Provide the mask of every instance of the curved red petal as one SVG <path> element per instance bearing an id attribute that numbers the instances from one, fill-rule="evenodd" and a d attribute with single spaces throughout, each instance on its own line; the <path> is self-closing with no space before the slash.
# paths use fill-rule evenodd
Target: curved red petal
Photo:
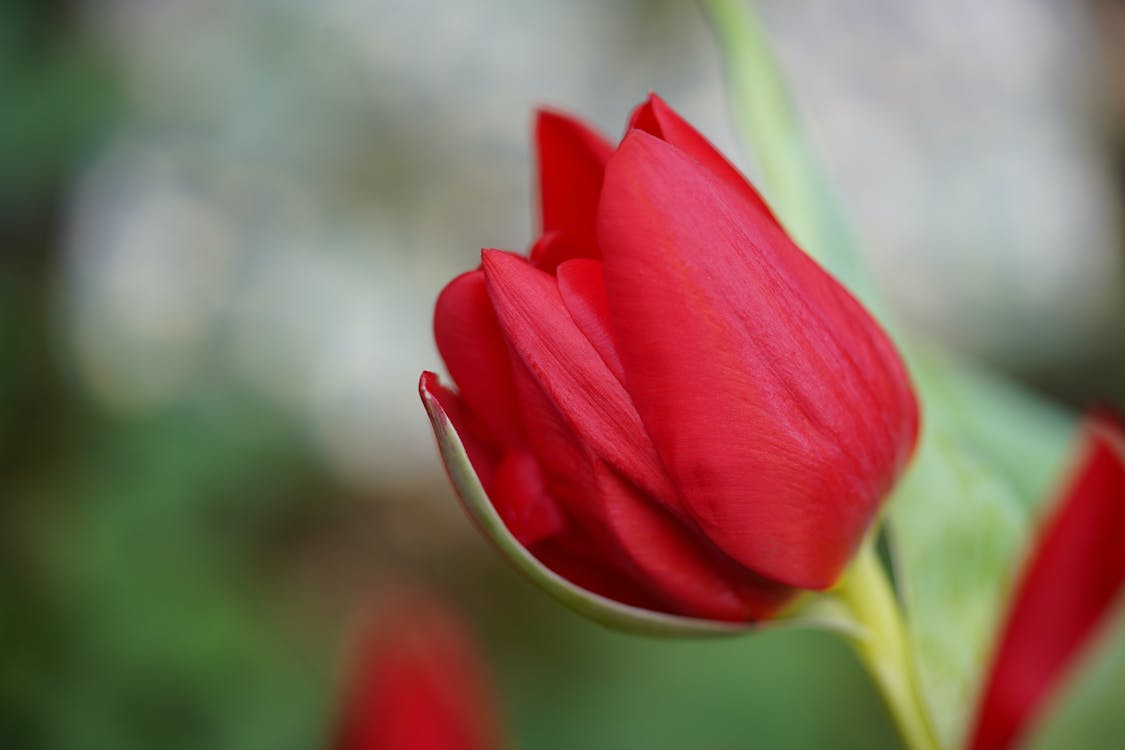
<path id="1" fill-rule="evenodd" d="M 548 566 L 576 583 L 620 601 L 660 611 L 732 621 L 747 621 L 764 617 L 786 601 L 790 592 L 753 575 L 725 558 L 702 538 L 692 538 L 686 527 L 587 449 L 520 361 L 513 364 L 529 435 L 550 491 L 572 523 L 529 548 Z"/>
<path id="2" fill-rule="evenodd" d="M 497 251 L 484 251 L 482 262 L 490 296 L 505 335 L 512 349 L 583 444 L 654 496 L 669 501 L 673 494 L 642 424 L 622 385 L 613 375 L 594 347 L 576 326 L 564 304 L 554 277 L 533 267 L 520 257 Z"/>
<path id="3" fill-rule="evenodd" d="M 508 450 L 496 467 L 488 495 L 508 529 L 523 546 L 528 547 L 560 533 L 566 525 L 563 513 L 548 490 L 539 463 L 529 448 Z"/>
<path id="4" fill-rule="evenodd" d="M 708 537 L 741 564 L 779 582 L 804 588 L 823 588 L 832 584 L 860 542 L 879 505 L 912 450 L 917 430 L 917 407 L 903 365 L 884 333 L 848 292 L 799 249 L 761 208 L 671 144 L 634 129 L 608 164 L 600 208 L 598 229 L 614 336 L 625 369 L 627 390 L 676 486 L 683 506 Z"/>
<path id="5" fill-rule="evenodd" d="M 601 263 L 594 260 L 577 259 L 567 261 L 559 266 L 556 273 L 559 290 L 565 305 L 576 325 L 594 347 L 612 373 L 623 383 L 624 371 L 610 330 L 609 311 Z"/>
<path id="6" fill-rule="evenodd" d="M 662 546 L 652 540 L 661 530 L 645 531 L 657 523 L 654 512 L 638 506 L 642 501 L 623 479 L 612 481 L 615 473 L 584 446 L 523 363 L 516 360 L 513 367 L 530 440 L 551 492 L 558 500 L 573 525 L 530 548 L 546 565 L 581 586 L 623 602 L 660 611 L 684 613 L 719 610 L 728 619 L 747 619 L 745 609 L 736 609 L 728 587 L 712 583 L 698 584 L 679 597 L 676 582 L 700 576 L 693 568 L 681 572 L 684 563 L 671 542 Z M 707 602 L 706 594 L 714 595 L 715 589 L 721 589 L 721 603 Z M 661 574 L 663 567 L 670 568 L 673 580 Z M 693 594 L 704 601 L 682 601 Z"/>
<path id="7" fill-rule="evenodd" d="M 612 152 L 611 144 L 581 121 L 557 112 L 542 110 L 537 113 L 535 129 L 538 163 L 542 234 L 556 232 L 566 237 L 567 246 L 585 254 L 596 254 L 595 233 L 595 219 L 605 164 Z"/>
<path id="8" fill-rule="evenodd" d="M 519 357 L 513 355 L 513 370 L 515 377 L 517 395 L 527 432 L 529 446 L 538 460 L 548 492 L 561 504 L 568 516 L 580 515 L 591 494 L 593 477 L 586 449 L 565 419 Z"/>
<path id="9" fill-rule="evenodd" d="M 1031 552 L 1011 605 L 979 709 L 970 749 L 975 750 L 997 750 L 1013 747 L 1125 589 L 1125 435 L 1118 426 L 1104 419 L 1087 427 L 1082 461 Z"/>
<path id="10" fill-rule="evenodd" d="M 483 273 L 479 269 L 457 276 L 442 291 L 435 306 L 434 333 L 438 349 L 468 408 L 486 428 L 490 439 L 502 445 L 519 444 L 522 440 L 522 429 L 517 407 L 512 396 L 514 391 L 510 369 L 508 350 L 489 298 Z"/>
<path id="11" fill-rule="evenodd" d="M 607 551 L 595 545 L 585 529 L 578 528 L 550 538 L 530 548 L 533 555 L 552 570 L 578 586 L 620 603 L 657 612 L 665 611 L 666 606 L 663 600 L 655 596 L 624 572 L 619 555 L 613 550 Z"/>
<path id="12" fill-rule="evenodd" d="M 542 235 L 533 245 L 529 253 L 529 258 L 532 265 L 549 273 L 553 273 L 560 264 L 571 259 L 600 257 L 596 245 L 588 243 L 584 244 L 576 243 L 572 236 L 560 231 L 553 231 Z"/>
<path id="13" fill-rule="evenodd" d="M 643 130 L 669 143 L 690 156 L 710 171 L 713 175 L 722 180 L 759 208 L 770 219 L 779 224 L 772 211 L 758 192 L 739 170 L 734 166 L 701 134 L 655 93 L 650 93 L 649 98 L 635 109 L 631 115 L 628 127 Z"/>
<path id="14" fill-rule="evenodd" d="M 704 539 L 639 491 L 610 468 L 599 462 L 595 468 L 604 522 L 635 571 L 635 577 L 666 604 L 664 609 L 682 615 L 729 621 L 745 622 L 764 618 L 775 611 L 792 597 L 794 590 L 763 580 L 725 558 Z"/>

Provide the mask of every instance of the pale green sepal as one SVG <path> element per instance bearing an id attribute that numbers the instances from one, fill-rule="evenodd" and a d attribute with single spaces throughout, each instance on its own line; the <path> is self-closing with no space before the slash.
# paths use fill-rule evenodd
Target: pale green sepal
<path id="1" fill-rule="evenodd" d="M 534 557 L 508 530 L 486 494 L 472 466 L 464 446 L 452 423 L 436 398 L 423 387 L 421 393 L 449 476 L 464 506 L 479 527 L 516 569 L 557 600 L 573 610 L 603 625 L 614 629 L 651 636 L 683 637 L 730 636 L 770 627 L 787 626 L 818 628 L 852 633 L 857 627 L 838 603 L 830 597 L 810 593 L 803 596 L 767 623 L 734 623 L 673 615 L 623 604 L 578 586 L 557 574 Z"/>

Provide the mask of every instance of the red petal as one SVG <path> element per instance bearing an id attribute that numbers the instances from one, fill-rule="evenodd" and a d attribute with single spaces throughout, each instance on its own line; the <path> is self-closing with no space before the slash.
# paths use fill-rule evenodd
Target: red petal
<path id="1" fill-rule="evenodd" d="M 609 311 L 601 263 L 594 260 L 577 259 L 567 261 L 557 268 L 558 287 L 564 303 L 579 330 L 584 334 L 619 381 L 624 382 L 624 371 L 610 331 Z"/>
<path id="2" fill-rule="evenodd" d="M 654 496 L 670 500 L 672 493 L 649 439 L 625 390 L 590 342 L 576 326 L 564 304 L 554 277 L 533 267 L 520 257 L 497 251 L 484 251 L 482 262 L 490 296 L 505 335 L 513 350 L 580 440 L 596 455 L 600 456 Z"/>
<path id="3" fill-rule="evenodd" d="M 917 428 L 916 406 L 905 371 L 890 342 L 862 307 L 842 287 L 794 245 L 765 211 L 673 146 L 637 129 L 628 135 L 606 169 L 598 229 L 615 343 L 625 368 L 627 389 L 688 511 L 708 537 L 739 562 L 765 576 L 793 586 L 821 589 L 832 584 L 861 540 L 880 503 L 912 449 Z"/>
<path id="4" fill-rule="evenodd" d="M 512 359 L 518 397 L 526 428 L 530 447 L 538 459 L 548 492 L 561 504 L 569 516 L 579 517 L 592 496 L 593 477 L 587 450 L 523 362 L 517 356 Z"/>
<path id="5" fill-rule="evenodd" d="M 623 602 L 662 611 L 719 616 L 734 620 L 748 620 L 750 616 L 731 594 L 730 586 L 692 565 L 695 559 L 675 545 L 675 540 L 660 540 L 662 514 L 646 506 L 647 501 L 584 446 L 523 364 L 517 360 L 513 366 L 530 440 L 547 476 L 547 484 L 574 523 L 575 533 L 562 533 L 533 548 L 536 555 L 557 572 L 584 587 Z M 664 536 L 674 535 L 669 528 Z"/>
<path id="6" fill-rule="evenodd" d="M 569 259 L 582 258 L 600 258 L 596 245 L 588 243 L 585 245 L 575 244 L 572 236 L 559 231 L 553 231 L 542 235 L 531 248 L 529 255 L 532 265 L 550 273 L 554 272 L 558 265 Z"/>
<path id="7" fill-rule="evenodd" d="M 662 599 L 656 597 L 625 573 L 621 568 L 620 555 L 612 550 L 608 555 L 592 543 L 589 535 L 581 528 L 556 536 L 535 546 L 531 551 L 544 564 L 560 575 L 579 586 L 617 602 L 658 612 L 665 611 L 666 607 Z"/>
<path id="8" fill-rule="evenodd" d="M 494 474 L 489 497 L 508 529 L 523 546 L 528 547 L 562 532 L 566 521 L 554 498 L 549 494 L 538 461 L 529 449 L 510 450 L 500 462 Z"/>
<path id="9" fill-rule="evenodd" d="M 741 172 L 728 161 L 708 140 L 657 95 L 650 92 L 649 99 L 637 107 L 632 114 L 628 127 L 643 130 L 673 145 L 690 156 L 757 206 L 762 212 L 776 223 L 776 218 L 762 197 Z"/>
<path id="10" fill-rule="evenodd" d="M 479 269 L 458 276 L 448 284 L 439 296 L 435 307 L 434 330 L 438 350 L 470 410 L 486 427 L 490 439 L 502 445 L 520 444 L 523 440 L 521 423 L 515 401 L 507 347 L 489 299 L 483 274 Z"/>
<path id="11" fill-rule="evenodd" d="M 997 750 L 1014 746 L 1121 594 L 1125 576 L 1125 432 L 1105 421 L 1087 427 L 1083 461 L 1031 552 L 999 642 L 999 646 L 979 709 L 972 750 Z"/>
<path id="12" fill-rule="evenodd" d="M 560 113 L 542 110 L 537 115 L 535 132 L 538 154 L 542 233 L 558 232 L 566 237 L 566 246 L 586 256 L 596 256 L 595 225 L 597 207 L 605 164 L 612 152 L 612 146 L 597 133 L 579 121 Z"/>
<path id="13" fill-rule="evenodd" d="M 793 591 L 758 578 L 725 558 L 704 539 L 694 537 L 688 528 L 622 478 L 612 469 L 599 462 L 596 470 L 605 523 L 636 571 L 636 576 L 656 596 L 664 601 L 668 611 L 693 617 L 744 622 L 766 617 L 791 598 Z"/>
<path id="14" fill-rule="evenodd" d="M 548 477 L 547 484 L 575 525 L 576 534 L 560 530 L 532 550 L 546 564 L 579 585 L 628 604 L 692 616 L 743 622 L 763 618 L 787 600 L 790 592 L 760 579 L 724 558 L 703 539 L 692 539 L 684 526 L 586 449 L 523 365 L 516 362 L 515 373 L 530 439 Z"/>

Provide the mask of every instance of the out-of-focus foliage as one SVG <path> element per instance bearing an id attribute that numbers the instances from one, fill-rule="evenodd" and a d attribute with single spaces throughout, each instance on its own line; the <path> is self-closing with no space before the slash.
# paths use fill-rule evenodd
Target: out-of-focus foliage
<path id="1" fill-rule="evenodd" d="M 14 0 L 0 7 L 0 115 L 0 205 L 7 210 L 33 207 L 55 181 L 74 168 L 74 163 L 106 125 L 114 107 L 115 95 L 106 60 L 80 36 L 58 26 L 52 19 L 65 15 L 64 3 Z"/>
<path id="2" fill-rule="evenodd" d="M 4 657 L 0 671 L 0 743 L 7 747 L 245 747 L 249 748 L 306 747 L 316 745 L 331 651 L 300 638 L 277 588 L 276 551 L 268 548 L 279 529 L 307 507 L 316 486 L 292 445 L 277 436 L 267 416 L 181 412 L 132 421 L 111 421 L 91 415 L 69 415 L 63 455 L 51 462 L 50 471 L 24 484 L 12 499 L 22 504 L 5 519 L 17 559 L 4 596 Z"/>

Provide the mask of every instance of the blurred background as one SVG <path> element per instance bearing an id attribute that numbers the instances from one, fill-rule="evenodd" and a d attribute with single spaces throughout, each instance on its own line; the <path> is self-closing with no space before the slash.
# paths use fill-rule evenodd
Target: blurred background
<path id="1" fill-rule="evenodd" d="M 699 10 L 683 0 L 479 0 L 470 4 L 437 0 L 4 0 L 0 5 L 0 748 L 311 748 L 330 734 L 356 620 L 403 580 L 436 588 L 467 612 L 493 669 L 514 746 L 547 750 L 580 748 L 894 747 L 894 735 L 867 680 L 842 645 L 822 633 L 776 633 L 725 643 L 666 643 L 611 634 L 563 610 L 507 569 L 465 520 L 443 475 L 415 389 L 419 370 L 440 367 L 429 331 L 432 302 L 446 280 L 476 263 L 481 246 L 523 250 L 533 238 L 529 128 L 535 105 L 569 108 L 616 136 L 631 108 L 653 88 L 745 165 L 728 121 L 717 49 Z M 758 3 L 808 129 L 888 295 L 915 331 L 1006 371 L 1061 401 L 1125 403 L 1125 5 L 1107 0 L 1055 4 L 1049 0 L 771 0 Z"/>

